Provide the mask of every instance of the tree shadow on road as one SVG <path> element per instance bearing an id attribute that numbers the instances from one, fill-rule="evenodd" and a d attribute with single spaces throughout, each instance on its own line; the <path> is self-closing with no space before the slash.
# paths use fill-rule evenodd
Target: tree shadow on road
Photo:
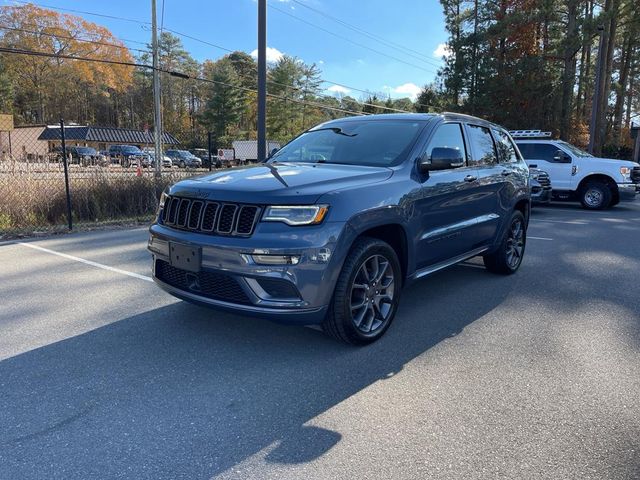
<path id="1" fill-rule="evenodd" d="M 5 360 L 0 363 L 0 478 L 35 478 L 52 477 L 79 478 L 124 476 L 130 478 L 208 478 L 225 471 L 264 449 L 266 461 L 287 464 L 308 462 L 324 454 L 341 440 L 341 434 L 305 423 L 379 380 L 383 380 L 401 371 L 404 365 L 442 341 L 457 334 L 503 301 L 513 285 L 480 269 L 458 266 L 406 289 L 394 326 L 380 342 L 362 349 L 342 345 L 311 329 L 285 326 L 215 312 L 181 302 L 136 315 L 83 334 Z M 482 282 L 486 289 L 468 289 L 469 282 Z M 455 292 L 466 291 L 466 302 L 457 302 Z"/>

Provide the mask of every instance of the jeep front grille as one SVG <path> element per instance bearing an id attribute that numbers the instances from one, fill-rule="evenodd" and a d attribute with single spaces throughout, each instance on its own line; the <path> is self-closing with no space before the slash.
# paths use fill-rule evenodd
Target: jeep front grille
<path id="1" fill-rule="evenodd" d="M 631 181 L 634 183 L 640 183 L 640 166 L 638 167 L 633 167 L 631 171 Z"/>
<path id="2" fill-rule="evenodd" d="M 207 201 L 174 196 L 168 196 L 165 201 L 161 216 L 162 222 L 166 226 L 179 229 L 219 235 L 244 236 L 252 235 L 261 212 L 261 208 L 257 206 L 224 202 Z"/>

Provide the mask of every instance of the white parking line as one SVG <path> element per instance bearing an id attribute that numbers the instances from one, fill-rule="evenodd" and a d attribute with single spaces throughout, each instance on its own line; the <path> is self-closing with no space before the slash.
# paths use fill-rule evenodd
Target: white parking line
<path id="1" fill-rule="evenodd" d="M 548 241 L 553 241 L 553 239 L 551 238 L 541 237 L 531 236 L 527 236 L 527 239 L 539 240 Z"/>
<path id="2" fill-rule="evenodd" d="M 91 266 L 105 270 L 125 275 L 142 280 L 151 282 L 153 281 L 151 277 L 146 276 L 112 267 L 95 262 L 52 250 L 29 243 L 17 242 L 17 244 L 47 253 L 55 255 Z"/>

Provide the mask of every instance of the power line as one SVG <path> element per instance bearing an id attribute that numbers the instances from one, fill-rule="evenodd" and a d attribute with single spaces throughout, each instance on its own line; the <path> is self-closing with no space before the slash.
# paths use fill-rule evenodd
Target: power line
<path id="1" fill-rule="evenodd" d="M 184 34 L 175 30 L 165 28 L 165 30 L 179 36 L 193 40 L 222 50 L 227 52 L 232 53 L 236 51 L 207 41 L 190 35 Z M 319 79 L 323 83 L 327 83 L 333 85 L 340 86 L 347 89 L 360 92 L 369 95 L 373 93 L 369 90 L 364 90 L 356 87 L 350 86 L 345 84 L 324 79 Z M 271 83 L 279 84 L 288 88 L 296 88 L 289 85 L 283 84 L 277 82 L 271 81 Z M 429 107 L 429 105 L 422 104 L 418 103 L 414 103 L 415 105 Z M 368 104 L 375 107 L 382 108 L 376 105 Z M 328 97 L 334 98 L 329 95 Z"/>
<path id="2" fill-rule="evenodd" d="M 145 25 L 151 25 L 150 22 L 140 20 L 117 16 L 85 11 L 81 10 L 71 9 L 48 5 L 41 4 L 37 4 L 29 1 L 19 0 L 14 0 L 18 3 L 25 5 L 33 5 L 45 8 L 56 10 L 82 14 L 111 19 L 130 22 Z"/>
<path id="3" fill-rule="evenodd" d="M 425 68 L 406 61 L 394 56 L 360 43 L 356 42 L 349 38 L 319 26 L 313 23 L 296 16 L 269 3 L 269 7 L 281 13 L 313 27 L 331 35 L 353 44 L 364 49 L 368 50 L 396 61 L 426 72 L 435 74 L 437 72 L 433 70 L 429 70 Z"/>
<path id="4" fill-rule="evenodd" d="M 375 34 L 355 25 L 349 23 L 311 6 L 298 0 L 291 0 L 295 3 L 307 9 L 333 21 L 341 25 L 346 28 L 368 37 L 394 49 L 401 51 L 405 54 L 417 59 L 433 65 L 439 67 L 440 63 L 434 63 L 434 61 L 439 59 L 435 57 L 428 58 L 428 56 L 418 51 L 394 42 L 390 41 L 379 35 Z"/>
<path id="5" fill-rule="evenodd" d="M 151 65 L 133 62 L 100 59 L 61 54 L 57 54 L 24 49 L 17 49 L 4 47 L 0 47 L 0 53 L 6 53 L 53 58 L 57 58 L 81 61 L 120 65 L 149 69 L 154 69 Z M 187 79 L 224 86 L 254 93 L 258 90 L 200 77 L 192 77 L 187 74 L 180 72 L 163 69 L 158 69 L 158 71 L 180 78 Z M 272 98 L 334 111 L 337 111 L 354 115 L 368 115 L 368 113 L 362 112 L 356 112 L 336 107 L 327 106 L 322 104 L 289 98 L 267 93 L 267 96 Z"/>
<path id="6" fill-rule="evenodd" d="M 436 73 L 415 65 L 366 46 L 352 41 L 346 37 L 340 35 L 313 24 L 305 20 L 290 14 L 270 4 L 269 6 L 304 23 L 308 24 L 335 36 L 377 53 L 430 73 Z M 56 10 L 66 11 L 131 22 L 137 23 L 150 26 L 150 22 L 146 22 L 128 18 L 72 9 L 68 9 L 40 4 L 35 4 L 21 0 L 15 0 L 19 3 L 36 5 L 45 8 L 50 8 Z M 166 27 L 165 30 L 179 36 L 231 53 L 235 51 L 217 44 L 186 34 L 177 31 Z M 370 95 L 371 91 L 358 88 L 329 80 L 321 79 L 322 82 L 338 86 Z M 366 104 L 373 107 L 384 109 L 391 109 L 388 107 L 384 107 L 373 104 Z M 429 107 L 428 105 L 414 103 L 415 105 Z M 290 89 L 295 87 L 282 84 Z M 130 48 L 133 50 L 141 51 L 142 50 Z M 143 51 L 143 53 L 148 53 L 148 51 Z M 365 104 L 363 101 L 358 103 Z M 325 96 L 332 98 L 334 96 Z M 143 42 L 135 42 L 143 44 Z"/>
<path id="7" fill-rule="evenodd" d="M 124 45 L 120 45 L 112 43 L 96 41 L 96 40 L 83 39 L 75 37 L 49 33 L 40 31 L 35 31 L 12 27 L 4 26 L 0 25 L 0 29 L 19 32 L 36 35 L 41 35 L 58 39 L 66 39 L 81 42 L 103 46 L 107 46 L 127 50 L 127 51 L 132 50 L 144 53 L 148 53 L 148 50 L 144 50 L 130 47 Z"/>

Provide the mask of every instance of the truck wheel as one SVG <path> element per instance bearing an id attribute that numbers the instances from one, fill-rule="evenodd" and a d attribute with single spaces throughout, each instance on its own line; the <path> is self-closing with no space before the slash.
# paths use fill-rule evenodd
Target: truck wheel
<path id="1" fill-rule="evenodd" d="M 524 216 L 520 211 L 515 211 L 512 215 L 510 221 L 497 250 L 490 254 L 483 256 L 483 261 L 486 268 L 491 272 L 506 275 L 515 273 L 521 265 L 526 245 L 526 224 Z"/>
<path id="2" fill-rule="evenodd" d="M 379 339 L 389 327 L 396 313 L 399 301 L 402 282 L 400 265 L 395 251 L 386 243 L 378 239 L 363 237 L 355 242 L 346 259 L 336 285 L 332 301 L 326 319 L 322 326 L 324 331 L 338 340 L 355 345 L 363 345 L 371 343 Z"/>
<path id="3" fill-rule="evenodd" d="M 580 197 L 582 205 L 585 209 L 598 210 L 606 208 L 611 204 L 612 193 L 609 186 L 606 183 L 598 181 L 590 181 L 582 188 Z"/>

